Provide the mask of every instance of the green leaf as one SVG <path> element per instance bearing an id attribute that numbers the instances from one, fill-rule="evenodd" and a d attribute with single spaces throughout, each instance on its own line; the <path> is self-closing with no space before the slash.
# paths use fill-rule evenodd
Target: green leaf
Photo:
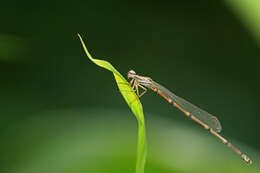
<path id="1" fill-rule="evenodd" d="M 138 125 L 138 133 L 137 152 L 136 169 L 136 173 L 143 173 L 146 160 L 147 149 L 146 138 L 145 128 L 145 124 L 142 105 L 139 99 L 135 93 L 129 85 L 126 79 L 108 62 L 103 60 L 95 59 L 91 56 L 85 45 L 83 40 L 79 34 L 78 35 L 78 36 L 81 42 L 85 52 L 90 60 L 97 65 L 106 69 L 112 72 L 114 76 L 119 89 L 122 95 L 130 108 L 137 119 Z"/>

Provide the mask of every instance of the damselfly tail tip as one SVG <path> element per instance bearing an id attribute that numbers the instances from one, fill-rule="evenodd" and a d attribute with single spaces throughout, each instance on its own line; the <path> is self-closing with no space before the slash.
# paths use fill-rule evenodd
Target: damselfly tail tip
<path id="1" fill-rule="evenodd" d="M 241 156 L 245 162 L 249 165 L 253 164 L 252 163 L 252 161 L 247 155 L 243 154 Z"/>

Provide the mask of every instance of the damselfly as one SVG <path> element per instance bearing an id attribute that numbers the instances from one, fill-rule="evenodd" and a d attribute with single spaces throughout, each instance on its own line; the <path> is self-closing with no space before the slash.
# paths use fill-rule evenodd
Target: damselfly
<path id="1" fill-rule="evenodd" d="M 146 92 L 148 88 L 157 93 L 167 101 L 175 107 L 181 111 L 188 117 L 200 125 L 216 137 L 222 142 L 230 148 L 236 153 L 241 156 L 242 159 L 249 164 L 251 164 L 252 160 L 229 142 L 223 137 L 222 136 L 218 134 L 222 129 L 221 125 L 218 119 L 214 116 L 196 106 L 192 104 L 180 97 L 171 92 L 167 89 L 161 85 L 152 80 L 151 78 L 137 75 L 134 70 L 130 70 L 128 73 L 128 78 L 129 78 L 133 79 L 129 82 L 130 85 L 136 93 L 138 97 L 141 97 Z M 139 93 L 139 87 L 143 89 L 143 93 Z"/>

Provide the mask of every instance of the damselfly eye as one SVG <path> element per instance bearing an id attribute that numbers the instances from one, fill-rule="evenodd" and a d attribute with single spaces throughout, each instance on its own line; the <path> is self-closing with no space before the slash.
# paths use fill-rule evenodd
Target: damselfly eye
<path id="1" fill-rule="evenodd" d="M 135 75 L 136 75 L 135 71 L 131 70 L 129 71 L 127 76 L 129 77 L 127 78 L 133 78 L 134 76 Z"/>
<path id="2" fill-rule="evenodd" d="M 136 72 L 132 70 L 131 70 L 127 73 L 131 74 L 136 75 Z"/>

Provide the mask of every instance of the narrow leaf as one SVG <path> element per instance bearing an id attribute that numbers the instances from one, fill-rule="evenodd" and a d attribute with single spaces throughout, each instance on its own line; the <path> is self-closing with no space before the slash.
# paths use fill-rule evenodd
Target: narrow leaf
<path id="1" fill-rule="evenodd" d="M 146 139 L 144 118 L 142 105 L 139 99 L 132 89 L 129 85 L 126 79 L 108 62 L 103 60 L 95 59 L 92 57 L 85 45 L 83 40 L 79 34 L 78 35 L 85 52 L 90 60 L 97 65 L 106 69 L 112 72 L 115 78 L 118 87 L 120 91 L 120 92 L 130 108 L 137 119 L 138 125 L 138 135 L 137 152 L 136 169 L 136 173 L 143 173 L 146 159 L 147 149 Z"/>

